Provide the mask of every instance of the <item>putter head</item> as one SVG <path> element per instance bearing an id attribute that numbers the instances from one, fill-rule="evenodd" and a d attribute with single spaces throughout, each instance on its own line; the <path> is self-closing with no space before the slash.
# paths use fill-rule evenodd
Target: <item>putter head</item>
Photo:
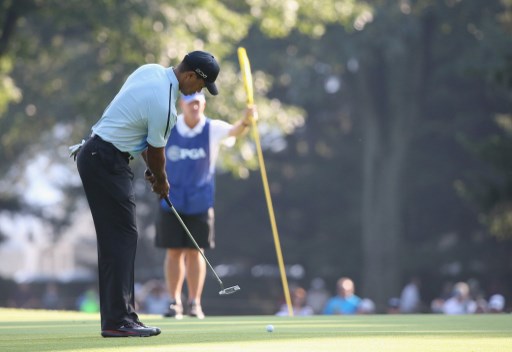
<path id="1" fill-rule="evenodd" d="M 237 285 L 230 287 L 224 289 L 220 291 L 219 290 L 219 295 L 229 295 L 234 293 L 240 290 L 240 287 Z"/>

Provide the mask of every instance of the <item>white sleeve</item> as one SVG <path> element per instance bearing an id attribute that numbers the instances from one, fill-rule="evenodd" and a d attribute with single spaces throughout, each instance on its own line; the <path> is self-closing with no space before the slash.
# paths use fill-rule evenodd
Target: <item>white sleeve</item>
<path id="1" fill-rule="evenodd" d="M 236 141 L 236 137 L 229 136 L 229 132 L 233 126 L 225 121 L 219 120 L 215 120 L 211 119 L 210 122 L 210 144 L 217 147 L 221 143 L 229 147 L 233 147 Z"/>

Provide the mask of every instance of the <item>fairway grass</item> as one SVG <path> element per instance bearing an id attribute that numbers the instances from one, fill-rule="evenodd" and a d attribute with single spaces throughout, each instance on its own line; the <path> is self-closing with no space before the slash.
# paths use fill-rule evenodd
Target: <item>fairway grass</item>
<path id="1" fill-rule="evenodd" d="M 188 318 L 179 321 L 152 315 L 140 316 L 145 323 L 162 329 L 162 335 L 149 338 L 104 338 L 100 336 L 99 315 L 74 312 L 0 309 L 0 352 L 51 351 L 76 351 L 99 352 L 115 351 L 138 352 L 168 351 L 207 352 L 212 351 L 277 352 L 345 351 L 350 352 L 365 351 L 415 352 L 424 351 L 468 352 L 512 352 L 512 314 L 454 316 L 432 315 L 378 315 L 297 317 L 253 316 L 209 317 L 201 321 Z M 269 323 L 276 329 L 271 334 L 265 330 Z"/>

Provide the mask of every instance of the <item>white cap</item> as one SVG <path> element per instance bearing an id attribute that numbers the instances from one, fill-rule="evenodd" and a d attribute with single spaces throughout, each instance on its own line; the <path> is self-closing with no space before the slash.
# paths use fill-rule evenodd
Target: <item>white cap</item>
<path id="1" fill-rule="evenodd" d="M 489 306 L 488 304 L 489 309 L 491 309 L 499 311 L 503 310 L 503 309 L 505 305 L 505 299 L 503 295 L 497 294 L 495 294 L 491 296 L 489 300 Z"/>
<path id="2" fill-rule="evenodd" d="M 181 97 L 184 102 L 188 104 L 189 103 L 193 101 L 205 102 L 205 95 L 201 92 L 197 92 L 199 93 L 195 93 L 188 95 L 182 95 Z"/>

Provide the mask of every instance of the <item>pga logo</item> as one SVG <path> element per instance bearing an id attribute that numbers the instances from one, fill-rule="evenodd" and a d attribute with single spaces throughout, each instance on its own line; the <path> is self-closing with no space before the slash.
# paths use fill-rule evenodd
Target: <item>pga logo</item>
<path id="1" fill-rule="evenodd" d="M 193 148 L 189 149 L 181 148 L 177 146 L 171 146 L 166 150 L 167 158 L 171 161 L 176 161 L 188 159 L 195 160 L 201 159 L 206 157 L 206 151 L 202 148 Z"/>

